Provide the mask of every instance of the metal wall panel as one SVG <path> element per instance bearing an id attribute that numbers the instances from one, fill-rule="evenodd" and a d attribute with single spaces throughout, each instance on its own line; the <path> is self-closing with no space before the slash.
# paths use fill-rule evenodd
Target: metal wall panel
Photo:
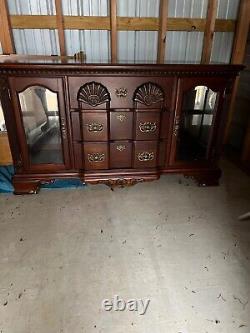
<path id="1" fill-rule="evenodd" d="M 158 0 L 118 0 L 117 3 L 117 10 L 118 16 L 133 17 L 158 17 L 159 15 L 159 5 L 160 1 Z"/>
<path id="2" fill-rule="evenodd" d="M 22 15 L 20 14 L 27 15 L 54 15 L 55 13 L 55 5 L 54 0 L 8 0 L 8 6 L 10 14 L 15 15 Z"/>
<path id="3" fill-rule="evenodd" d="M 109 0 L 62 0 L 62 4 L 63 12 L 64 15 L 71 15 L 75 16 L 79 15 L 84 16 L 109 16 Z"/>
<path id="4" fill-rule="evenodd" d="M 233 32 L 215 32 L 213 42 L 211 57 L 211 63 L 230 63 L 231 54 L 233 42 L 234 34 Z"/>
<path id="5" fill-rule="evenodd" d="M 156 61 L 157 55 L 157 44 L 158 32 L 146 31 L 118 31 L 118 55 L 119 61 L 143 61 L 152 62 Z M 67 30 L 65 33 L 67 54 L 71 55 L 81 50 L 85 51 L 87 56 L 88 61 L 108 61 L 110 58 L 110 35 L 109 31 L 87 31 Z M 177 62 L 199 62 L 201 57 L 203 38 L 203 33 L 199 32 L 187 32 L 171 31 L 167 33 L 166 51 L 165 60 Z M 26 54 L 59 54 L 59 47 L 57 30 L 23 29 L 14 29 L 13 32 L 17 53 Z M 64 15 L 105 16 L 109 15 L 110 0 L 62 0 L 63 11 Z M 141 17 L 158 17 L 160 0 L 117 0 L 118 10 L 118 16 Z M 10 14 L 49 15 L 55 15 L 55 5 L 54 0 L 8 0 Z M 169 4 L 168 13 L 169 17 L 189 17 L 206 18 L 208 0 L 169 0 Z M 233 33 L 223 32 L 215 32 L 212 51 L 211 62 L 221 62 L 226 63 L 230 61 L 231 52 L 233 40 Z M 240 0 L 218 0 L 218 4 L 217 17 L 225 19 L 236 19 Z M 2 52 L 0 45 L 0 53 Z"/>
<path id="6" fill-rule="evenodd" d="M 85 52 L 88 62 L 108 62 L 110 59 L 110 35 L 109 31 L 105 30 L 65 30 L 66 45 L 66 49 L 67 55 L 72 55 L 81 50 Z"/>
<path id="7" fill-rule="evenodd" d="M 57 30 L 41 29 L 13 29 L 13 36 L 17 54 L 45 55 L 60 55 L 59 45 L 58 34 Z"/>
<path id="8" fill-rule="evenodd" d="M 66 50 L 67 55 L 72 55 L 81 50 L 86 53 L 87 61 L 94 62 L 105 62 L 109 61 L 110 57 L 110 32 L 106 30 L 65 30 Z M 109 0 L 62 0 L 63 13 L 64 15 L 79 16 L 109 16 Z"/>
<path id="9" fill-rule="evenodd" d="M 158 32 L 154 31 L 118 31 L 118 56 L 119 62 L 143 62 L 155 62 L 157 58 L 157 46 Z M 117 0 L 118 11 L 117 9 L 118 16 L 129 17 L 159 17 L 159 0 Z"/>
<path id="10" fill-rule="evenodd" d="M 206 16 L 207 10 L 208 0 L 169 0 L 168 15 L 170 17 L 186 17 L 201 18 L 205 18 Z"/>
<path id="11" fill-rule="evenodd" d="M 203 40 L 204 32 L 194 32 L 168 31 L 166 37 L 165 62 L 188 63 L 195 63 L 201 61 L 202 48 L 203 44 Z M 201 18 L 205 18 L 207 13 L 208 0 L 169 0 L 168 15 L 170 17 L 184 17 Z"/>
<path id="12" fill-rule="evenodd" d="M 218 0 L 217 14 L 217 18 L 224 19 L 237 19 L 238 11 L 240 0 Z"/>
<path id="13" fill-rule="evenodd" d="M 158 32 L 154 31 L 118 31 L 118 60 L 120 63 L 123 62 L 155 62 L 157 58 L 157 46 Z"/>
<path id="14" fill-rule="evenodd" d="M 232 48 L 233 44 L 234 32 L 215 32 L 213 40 L 212 52 L 211 57 L 211 63 L 230 63 Z M 218 0 L 217 18 L 222 19 L 237 19 L 239 5 L 240 1 L 238 0 Z"/>
<path id="15" fill-rule="evenodd" d="M 203 38 L 204 34 L 203 32 L 188 32 L 172 31 L 168 31 L 166 41 L 165 60 L 166 62 L 187 63 L 191 63 L 200 62 L 201 58 L 203 42 Z"/>

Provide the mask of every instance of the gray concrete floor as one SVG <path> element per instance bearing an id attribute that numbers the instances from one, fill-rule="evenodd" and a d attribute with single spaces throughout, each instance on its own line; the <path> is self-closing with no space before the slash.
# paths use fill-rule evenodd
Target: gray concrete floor
<path id="1" fill-rule="evenodd" d="M 114 332 L 171 333 L 250 332 L 250 221 L 238 221 L 237 216 L 250 210 L 250 179 L 229 163 L 224 163 L 225 172 L 222 185 L 214 188 L 200 188 L 180 176 L 166 176 L 155 182 L 140 184 L 133 187 L 111 191 L 103 185 L 91 186 L 77 190 L 42 190 L 38 195 L 28 196 L 0 195 L 1 216 L 0 221 L 0 333 L 47 333 Z M 103 299 L 112 299 L 116 295 L 123 299 L 151 299 L 146 314 L 142 315 L 135 311 L 104 311 L 102 304 Z"/>

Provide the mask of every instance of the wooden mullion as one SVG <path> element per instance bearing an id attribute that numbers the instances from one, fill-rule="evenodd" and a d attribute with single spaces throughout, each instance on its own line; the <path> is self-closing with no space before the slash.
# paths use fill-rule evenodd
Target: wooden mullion
<path id="1" fill-rule="evenodd" d="M 116 0 L 111 0 L 110 5 L 110 17 L 111 35 L 111 59 L 112 63 L 116 63 L 117 61 L 117 4 Z"/>
<path id="2" fill-rule="evenodd" d="M 158 63 L 162 63 L 164 62 L 165 54 L 165 46 L 166 40 L 167 26 L 168 6 L 168 0 L 161 0 L 160 5 L 159 17 L 160 17 L 159 25 L 158 40 L 158 44 L 157 61 Z"/>
<path id="3" fill-rule="evenodd" d="M 56 19 L 58 34 L 59 40 L 60 52 L 61 56 L 65 56 L 66 54 L 66 47 L 65 38 L 64 27 L 64 23 L 62 9 L 62 1 L 60 0 L 55 0 L 56 14 Z"/>
<path id="4" fill-rule="evenodd" d="M 202 57 L 201 61 L 203 64 L 207 64 L 210 62 L 212 47 L 213 39 L 215 28 L 217 9 L 217 5 L 218 1 L 216 0 L 209 0 L 208 5 L 206 22 L 204 36 L 203 44 Z"/>
<path id="5" fill-rule="evenodd" d="M 2 48 L 4 54 L 15 53 L 14 39 L 13 38 L 11 26 L 9 13 L 8 9 L 7 0 L 0 0 L 0 37 Z"/>

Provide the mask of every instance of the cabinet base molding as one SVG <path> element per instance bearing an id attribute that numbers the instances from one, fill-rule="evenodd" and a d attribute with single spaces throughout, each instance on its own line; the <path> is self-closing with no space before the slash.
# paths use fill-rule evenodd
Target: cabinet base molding
<path id="1" fill-rule="evenodd" d="M 13 176 L 12 180 L 13 188 L 14 186 L 14 191 L 13 193 L 17 195 L 28 194 L 37 194 L 39 191 L 41 186 L 46 184 L 50 184 L 54 183 L 56 179 L 68 179 L 79 178 L 79 174 L 77 173 L 64 173 L 62 174 L 37 174 L 21 175 L 17 174 Z"/>
<path id="2" fill-rule="evenodd" d="M 118 187 L 122 188 L 135 185 L 142 182 L 146 181 L 145 179 L 141 178 L 116 178 L 118 179 L 113 179 L 99 180 L 91 183 L 94 184 L 102 184 L 106 185 L 111 188 Z"/>
<path id="3" fill-rule="evenodd" d="M 191 178 L 200 186 L 218 186 L 221 175 L 221 169 L 195 170 L 191 169 L 189 170 L 156 170 L 153 172 L 138 172 L 128 171 L 124 173 L 117 173 L 108 171 L 98 174 L 93 173 L 88 174 L 84 174 L 72 172 L 59 174 L 45 174 L 15 175 L 13 178 L 14 194 L 36 194 L 39 192 L 41 185 L 53 183 L 56 179 L 79 179 L 84 183 L 92 185 L 102 184 L 106 185 L 112 189 L 119 186 L 120 188 L 132 186 L 143 182 L 156 180 L 165 174 L 182 174 L 187 178 Z"/>

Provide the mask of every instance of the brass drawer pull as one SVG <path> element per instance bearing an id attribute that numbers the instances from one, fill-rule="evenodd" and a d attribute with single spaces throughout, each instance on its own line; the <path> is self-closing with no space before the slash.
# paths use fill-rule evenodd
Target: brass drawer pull
<path id="1" fill-rule="evenodd" d="M 117 120 L 119 120 L 120 122 L 124 122 L 122 121 L 126 120 L 126 115 L 120 114 L 116 116 Z"/>
<path id="2" fill-rule="evenodd" d="M 121 152 L 125 150 L 126 148 L 126 146 L 124 145 L 117 145 L 116 149 L 120 151 Z"/>
<path id="3" fill-rule="evenodd" d="M 64 118 L 61 118 L 61 131 L 63 140 L 65 140 L 67 138 L 67 134 L 66 123 Z"/>
<path id="4" fill-rule="evenodd" d="M 140 123 L 139 126 L 140 131 L 143 133 L 151 133 L 156 131 L 157 127 L 156 122 L 143 122 L 145 123 Z"/>
<path id="5" fill-rule="evenodd" d="M 88 131 L 91 132 L 101 132 L 103 130 L 104 126 L 103 124 L 96 123 L 92 123 L 90 124 L 86 124 L 87 128 L 88 126 Z"/>
<path id="6" fill-rule="evenodd" d="M 180 125 L 180 117 L 178 116 L 177 115 L 174 123 L 173 134 L 175 136 L 177 136 L 179 131 Z"/>
<path id="7" fill-rule="evenodd" d="M 91 153 L 93 154 L 88 154 L 88 161 L 91 162 L 103 162 L 105 159 L 105 154 L 103 153 Z"/>
<path id="8" fill-rule="evenodd" d="M 116 96 L 119 97 L 126 97 L 127 95 L 127 89 L 125 88 L 119 88 L 115 90 Z"/>
<path id="9" fill-rule="evenodd" d="M 154 152 L 149 152 L 146 151 L 139 153 L 137 157 L 138 157 L 138 160 L 142 162 L 151 161 L 154 159 Z"/>

